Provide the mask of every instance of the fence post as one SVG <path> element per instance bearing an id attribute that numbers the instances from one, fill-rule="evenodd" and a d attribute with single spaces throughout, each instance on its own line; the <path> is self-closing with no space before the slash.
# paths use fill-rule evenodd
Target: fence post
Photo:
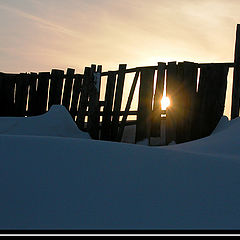
<path id="1" fill-rule="evenodd" d="M 74 78 L 72 98 L 71 104 L 70 113 L 73 119 L 75 120 L 76 114 L 77 116 L 78 108 L 78 104 L 80 93 L 82 87 L 83 75 L 81 74 L 76 74 Z"/>
<path id="2" fill-rule="evenodd" d="M 176 143 L 177 133 L 177 124 L 180 113 L 178 100 L 180 91 L 181 83 L 181 79 L 177 73 L 177 66 L 176 62 L 169 62 L 167 68 L 166 90 L 166 94 L 170 99 L 171 103 L 169 107 L 166 110 L 166 125 L 165 123 L 166 129 L 166 144 L 168 144 L 175 140 Z"/>
<path id="3" fill-rule="evenodd" d="M 112 125 L 111 134 L 111 138 L 113 141 L 117 141 L 118 132 L 119 128 L 119 120 L 121 108 L 123 91 L 124 85 L 125 76 L 125 72 L 127 65 L 125 64 L 120 64 L 119 67 L 117 82 L 116 89 L 115 97 L 113 114 Z"/>
<path id="4" fill-rule="evenodd" d="M 1 110 L 0 114 L 3 116 L 14 116 L 14 112 L 15 108 L 14 103 L 14 90 L 16 79 L 16 78 L 18 74 L 14 75 L 5 74 L 1 74 L 0 79 L 0 84 L 1 88 L 0 90 L 1 106 Z"/>
<path id="5" fill-rule="evenodd" d="M 184 76 L 183 85 L 183 96 L 184 100 L 183 105 L 183 132 L 181 141 L 183 142 L 190 141 L 192 136 L 192 129 L 194 125 L 193 121 L 194 117 L 194 111 L 196 104 L 196 100 L 197 96 L 196 92 L 197 86 L 197 64 L 190 62 L 184 62 L 183 65 L 183 69 L 184 73 L 183 78 Z"/>
<path id="6" fill-rule="evenodd" d="M 88 131 L 90 135 L 92 138 L 97 140 L 99 139 L 100 113 L 99 97 L 100 93 L 101 79 L 101 66 L 99 66 L 98 65 L 97 72 L 93 71 L 96 69 L 92 69 L 92 72 L 90 83 L 89 88 L 89 101 L 88 120 Z"/>
<path id="7" fill-rule="evenodd" d="M 237 24 L 236 40 L 235 49 L 234 68 L 233 86 L 232 93 L 232 104 L 231 115 L 231 119 L 233 119 L 239 116 L 240 97 L 240 24 Z"/>
<path id="8" fill-rule="evenodd" d="M 71 94 L 73 82 L 74 74 L 75 70 L 70 68 L 68 68 L 67 71 L 65 79 L 64 92 L 63 91 L 62 105 L 66 107 L 67 110 L 69 110 Z"/>
<path id="9" fill-rule="evenodd" d="M 15 116 L 25 116 L 26 114 L 27 97 L 28 93 L 28 88 L 30 80 L 30 75 L 28 74 L 22 73 L 18 75 L 18 76 L 16 79 L 16 85 L 15 104 Z"/>
<path id="10" fill-rule="evenodd" d="M 202 83 L 202 88 L 205 84 L 205 88 L 199 89 L 200 99 L 200 106 L 199 121 L 198 127 L 200 130 L 199 137 L 205 137 L 212 133 L 213 129 L 214 130 L 223 114 L 225 101 L 226 92 L 227 84 L 228 66 L 221 64 L 209 64 L 202 72 L 202 76 L 199 81 L 205 81 L 205 83 Z M 200 91 L 204 90 L 204 92 Z"/>
<path id="11" fill-rule="evenodd" d="M 158 63 L 157 76 L 156 88 L 154 98 L 154 102 L 152 116 L 151 136 L 152 137 L 160 137 L 161 135 L 161 111 L 162 113 L 161 106 L 161 100 L 163 96 L 164 86 L 165 75 L 166 63 Z"/>
<path id="12" fill-rule="evenodd" d="M 37 112 L 36 110 L 38 106 L 37 105 L 37 73 L 31 73 L 30 76 L 30 81 L 29 85 L 30 87 L 29 92 L 28 109 L 28 116 L 33 116 L 37 114 Z"/>
<path id="13" fill-rule="evenodd" d="M 88 94 L 89 88 L 90 79 L 91 73 L 91 69 L 92 68 L 86 67 L 84 73 L 82 86 L 80 99 L 78 112 L 77 117 L 77 124 L 80 129 L 86 132 L 85 119 L 87 112 L 88 100 L 89 92 Z"/>
<path id="14" fill-rule="evenodd" d="M 59 105 L 61 102 L 61 98 L 63 85 L 64 71 L 60 70 L 57 70 L 53 69 L 51 75 L 50 87 L 49 94 L 49 100 L 48 109 L 50 109 L 52 105 Z"/>
<path id="15" fill-rule="evenodd" d="M 40 72 L 38 76 L 38 80 L 37 95 L 37 101 L 38 109 L 37 114 L 42 114 L 46 112 L 48 97 L 48 92 L 50 77 L 50 73 L 48 72 Z"/>
<path id="16" fill-rule="evenodd" d="M 141 69 L 140 87 L 139 92 L 138 112 L 137 116 L 136 135 L 135 141 L 136 143 L 144 140 L 147 139 L 149 140 L 151 128 L 152 105 L 153 92 L 153 88 L 154 76 L 155 70 L 150 67 L 146 67 Z"/>
<path id="17" fill-rule="evenodd" d="M 103 115 L 102 125 L 101 132 L 101 140 L 110 140 L 111 138 L 111 123 L 112 109 L 114 93 L 115 88 L 116 76 L 116 72 L 109 71 L 108 73 L 107 86 L 106 85 L 105 101 Z"/>

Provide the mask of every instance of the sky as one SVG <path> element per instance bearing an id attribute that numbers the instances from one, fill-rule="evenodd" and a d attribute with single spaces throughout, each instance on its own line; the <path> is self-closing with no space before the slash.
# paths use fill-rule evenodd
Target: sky
<path id="1" fill-rule="evenodd" d="M 120 63 L 126 63 L 130 67 L 154 65 L 161 61 L 228 62 L 233 62 L 236 24 L 240 22 L 240 0 L 117 0 L 0 0 L 0 72 L 14 72 L 49 71 L 53 68 L 65 69 L 69 67 L 75 68 L 79 72 L 83 72 L 84 67 L 94 63 L 103 65 L 103 70 L 116 70 Z"/>

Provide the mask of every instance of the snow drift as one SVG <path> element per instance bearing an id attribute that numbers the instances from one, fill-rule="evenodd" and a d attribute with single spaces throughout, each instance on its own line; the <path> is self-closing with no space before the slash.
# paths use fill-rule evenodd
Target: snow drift
<path id="1" fill-rule="evenodd" d="M 1 156 L 0 181 L 1 194 L 0 203 L 0 229 L 148 229 L 240 229 L 240 146 L 240 119 L 225 123 L 211 136 L 197 141 L 165 147 L 150 147 L 127 144 L 95 141 L 81 138 L 85 136 L 77 129 L 61 108 L 57 110 L 41 116 L 19 122 L 19 128 L 13 128 L 12 119 L 4 119 L 5 125 L 1 126 L 0 145 Z M 48 119 L 58 119 L 59 126 L 50 124 Z M 64 127 L 61 122 L 70 130 L 62 131 Z"/>

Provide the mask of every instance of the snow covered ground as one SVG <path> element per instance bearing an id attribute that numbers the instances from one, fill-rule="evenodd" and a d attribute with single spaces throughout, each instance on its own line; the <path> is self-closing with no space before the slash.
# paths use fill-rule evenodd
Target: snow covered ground
<path id="1" fill-rule="evenodd" d="M 151 229 L 240 229 L 240 119 L 229 121 L 224 117 L 216 130 L 211 136 L 203 139 L 183 144 L 164 147 L 151 147 L 120 143 L 103 142 L 90 140 L 88 135 L 79 131 L 65 109 L 61 107 L 54 107 L 48 113 L 41 116 L 29 118 L 0 118 L 0 187 L 1 191 L 0 202 L 0 229 Z"/>

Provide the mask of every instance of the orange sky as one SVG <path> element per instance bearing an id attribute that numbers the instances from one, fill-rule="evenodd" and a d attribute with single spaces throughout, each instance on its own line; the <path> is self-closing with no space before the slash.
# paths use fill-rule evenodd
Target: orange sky
<path id="1" fill-rule="evenodd" d="M 69 67 L 75 68 L 78 72 L 82 72 L 84 67 L 93 63 L 102 64 L 104 70 L 116 69 L 119 63 L 127 63 L 129 67 L 145 65 L 156 65 L 158 61 L 170 61 L 221 62 L 233 62 L 236 23 L 240 23 L 240 0 L 122 0 L 4 0 L 0 0 L 0 55 L 0 71 L 4 72 L 49 71 L 53 68 L 65 69 Z"/>

